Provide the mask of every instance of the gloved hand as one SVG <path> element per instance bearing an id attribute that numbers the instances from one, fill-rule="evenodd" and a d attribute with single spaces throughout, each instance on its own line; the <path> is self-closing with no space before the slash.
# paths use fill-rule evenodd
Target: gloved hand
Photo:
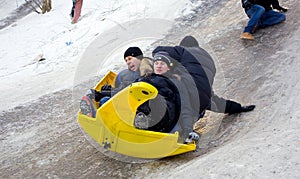
<path id="1" fill-rule="evenodd" d="M 95 99 L 96 102 L 100 101 L 100 100 L 102 97 L 101 93 L 93 89 L 88 90 L 91 92 L 87 95 L 92 99 Z"/>
<path id="2" fill-rule="evenodd" d="M 245 106 L 242 106 L 241 108 L 241 112 L 248 112 L 254 110 L 255 106 L 256 105 L 249 105 Z"/>
<path id="3" fill-rule="evenodd" d="M 107 96 L 111 97 L 112 90 L 112 86 L 108 84 L 105 84 L 105 85 L 101 87 L 101 92 L 100 92 L 102 96 L 102 97 Z"/>
<path id="4" fill-rule="evenodd" d="M 280 12 L 287 12 L 289 10 L 286 8 L 281 7 Z"/>
<path id="5" fill-rule="evenodd" d="M 105 84 L 105 85 L 101 87 L 101 91 L 111 91 L 111 87 L 112 89 L 111 85 L 107 84 Z"/>
<path id="6" fill-rule="evenodd" d="M 93 99 L 97 102 L 99 102 L 101 99 L 102 98 L 106 96 L 111 97 L 111 92 L 109 90 L 105 90 L 100 92 L 95 90 L 96 89 L 90 89 L 89 91 L 88 89 L 87 96 L 89 96 L 89 98 Z"/>

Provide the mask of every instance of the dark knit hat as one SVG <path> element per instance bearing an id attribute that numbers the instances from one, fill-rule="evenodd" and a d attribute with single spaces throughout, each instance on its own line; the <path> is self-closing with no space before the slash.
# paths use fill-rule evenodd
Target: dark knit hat
<path id="1" fill-rule="evenodd" d="M 168 53 L 163 51 L 158 51 L 160 52 L 155 53 L 153 58 L 153 62 L 158 61 L 162 61 L 166 63 L 169 67 L 172 67 L 173 66 L 172 59 Z"/>
<path id="2" fill-rule="evenodd" d="M 139 47 L 130 47 L 125 51 L 124 55 L 124 59 L 129 56 L 132 56 L 137 58 L 141 60 L 142 58 L 143 60 L 143 53 Z"/>
<path id="3" fill-rule="evenodd" d="M 180 46 L 187 47 L 199 47 L 199 45 L 196 39 L 192 36 L 187 36 L 185 37 L 184 37 L 180 43 Z"/>

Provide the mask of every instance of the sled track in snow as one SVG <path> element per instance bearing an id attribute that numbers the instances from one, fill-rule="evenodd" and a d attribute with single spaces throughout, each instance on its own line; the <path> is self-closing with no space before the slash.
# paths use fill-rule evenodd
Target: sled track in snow
<path id="1" fill-rule="evenodd" d="M 0 30 L 6 27 L 7 27 L 15 22 L 20 19 L 24 17 L 32 12 L 34 12 L 31 6 L 29 5 L 30 1 L 27 2 L 17 8 L 15 11 L 11 12 L 10 16 L 3 18 L 5 19 L 0 19 Z"/>

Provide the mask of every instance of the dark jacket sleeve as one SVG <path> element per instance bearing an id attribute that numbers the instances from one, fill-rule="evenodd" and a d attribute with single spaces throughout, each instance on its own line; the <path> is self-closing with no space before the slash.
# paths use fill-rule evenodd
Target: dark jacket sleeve
<path id="1" fill-rule="evenodd" d="M 168 46 L 158 46 L 153 52 L 153 54 L 158 53 L 156 52 L 163 51 L 168 52 L 170 56 L 187 70 L 189 74 L 193 79 L 195 83 L 198 90 L 198 95 L 200 103 L 200 107 L 198 111 L 200 115 L 208 106 L 210 101 L 211 95 L 211 88 L 209 80 L 202 66 L 196 58 L 189 51 L 184 48 L 180 46 L 176 46 L 172 47 Z"/>

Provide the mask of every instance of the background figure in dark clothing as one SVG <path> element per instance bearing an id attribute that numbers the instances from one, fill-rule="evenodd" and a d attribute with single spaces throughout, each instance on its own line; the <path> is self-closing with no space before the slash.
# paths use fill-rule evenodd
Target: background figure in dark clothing
<path id="1" fill-rule="evenodd" d="M 72 0 L 72 6 L 70 16 L 72 20 L 74 16 L 74 11 L 76 3 L 77 0 Z"/>
<path id="2" fill-rule="evenodd" d="M 254 40 L 253 34 L 257 29 L 261 28 L 265 28 L 265 27 L 280 23 L 286 19 L 285 14 L 281 13 L 281 12 L 285 12 L 288 10 L 287 9 L 280 6 L 278 0 L 242 0 L 242 7 L 244 8 L 245 12 L 250 19 L 249 19 L 248 23 L 240 37 L 243 39 Z M 276 8 L 279 12 L 272 10 Z"/>

